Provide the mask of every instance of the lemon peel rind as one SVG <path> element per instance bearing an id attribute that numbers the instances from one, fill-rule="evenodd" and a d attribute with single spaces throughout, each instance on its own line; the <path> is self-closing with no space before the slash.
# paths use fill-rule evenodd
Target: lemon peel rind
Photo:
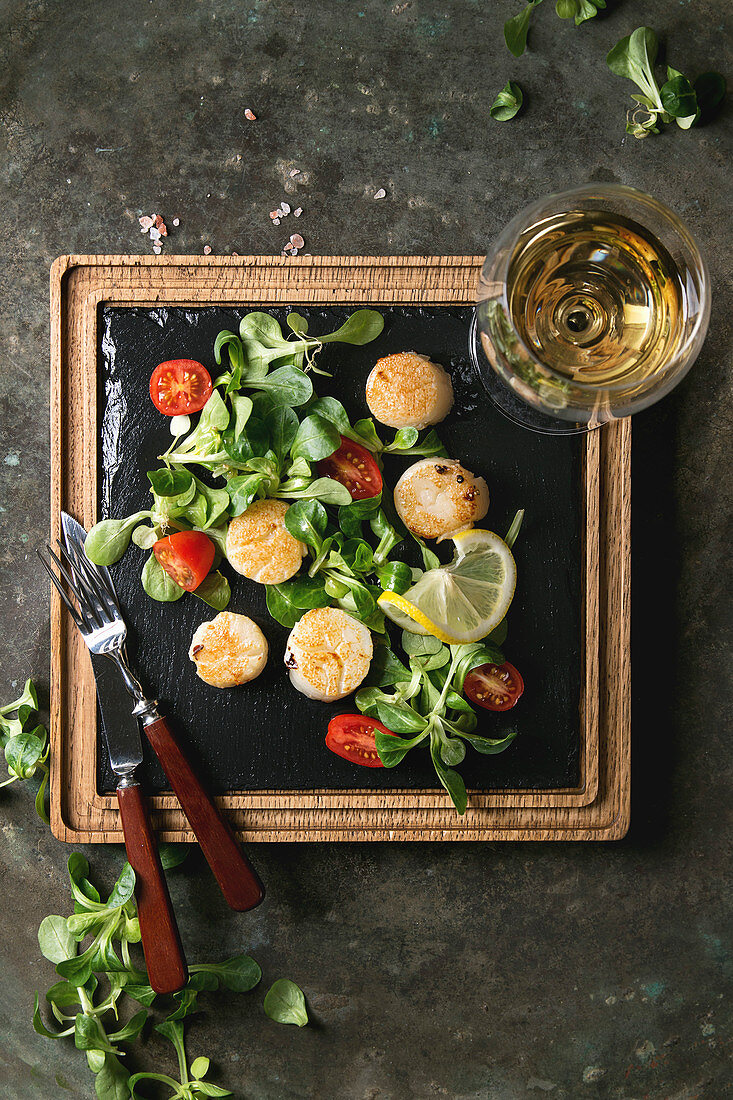
<path id="1" fill-rule="evenodd" d="M 404 596 L 391 591 L 383 593 L 378 599 L 378 603 L 389 618 L 404 629 L 411 629 L 405 625 L 404 617 L 420 628 L 418 633 L 426 632 L 436 637 L 445 644 L 454 645 L 465 644 L 479 641 L 486 637 L 505 617 L 515 596 L 517 575 L 516 563 L 510 549 L 501 537 L 492 532 L 482 529 L 471 528 L 451 536 L 458 552 L 458 562 L 466 556 L 466 552 L 461 544 L 472 539 L 496 548 L 496 543 L 502 544 L 503 549 L 500 553 L 502 557 L 506 556 L 510 565 L 510 589 L 505 600 L 497 604 L 491 617 L 480 629 L 465 632 L 459 636 L 450 633 L 437 624 L 416 605 Z M 443 568 L 450 573 L 450 566 L 444 566 Z M 395 610 L 402 614 L 398 615 L 392 614 Z M 500 608 L 502 614 L 496 614 Z"/>

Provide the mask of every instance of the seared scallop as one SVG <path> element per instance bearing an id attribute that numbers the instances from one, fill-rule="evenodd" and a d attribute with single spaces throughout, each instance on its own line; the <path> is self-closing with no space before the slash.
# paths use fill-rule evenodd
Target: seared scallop
<path id="1" fill-rule="evenodd" d="M 410 531 L 424 539 L 440 539 L 464 530 L 485 516 L 488 509 L 489 495 L 485 479 L 475 476 L 455 459 L 426 459 L 417 462 L 405 471 L 395 486 L 394 499 L 398 514 Z"/>
<path id="2" fill-rule="evenodd" d="M 226 556 L 235 570 L 249 579 L 265 584 L 279 584 L 289 579 L 298 572 L 307 548 L 303 543 L 293 537 L 284 525 L 284 517 L 289 507 L 284 501 L 267 499 L 254 501 L 242 515 L 234 518 L 229 525 L 226 543 Z"/>
<path id="3" fill-rule="evenodd" d="M 381 423 L 394 428 L 413 427 L 419 429 L 442 421 L 453 405 L 453 390 L 450 376 L 441 365 L 432 362 L 427 356 L 414 352 L 403 352 L 390 355 L 379 360 L 371 371 L 366 384 L 366 400 L 372 414 Z"/>
<path id="4" fill-rule="evenodd" d="M 268 656 L 268 643 L 258 626 L 245 615 L 222 611 L 211 621 L 204 622 L 195 630 L 188 656 L 195 662 L 198 676 L 211 686 L 219 688 L 231 688 L 249 682 L 258 676 L 265 666 Z"/>
<path id="5" fill-rule="evenodd" d="M 325 702 L 332 702 L 342 698 L 359 687 L 368 672 L 373 653 L 372 639 L 368 628 L 344 611 L 334 608 L 322 608 L 307 611 L 292 630 L 287 643 L 285 659 L 293 686 L 310 698 Z"/>

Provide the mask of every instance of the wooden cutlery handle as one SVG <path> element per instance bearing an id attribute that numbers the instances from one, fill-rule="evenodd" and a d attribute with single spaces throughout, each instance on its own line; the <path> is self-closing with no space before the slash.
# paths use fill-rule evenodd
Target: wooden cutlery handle
<path id="1" fill-rule="evenodd" d="M 142 942 L 150 984 L 158 994 L 173 993 L 183 988 L 187 979 L 188 971 L 176 921 L 146 804 L 139 784 L 118 788 L 117 793 L 128 859 L 136 875 L 135 891 Z"/>
<path id="2" fill-rule="evenodd" d="M 149 724 L 144 725 L 145 733 L 167 776 L 227 902 L 233 910 L 246 911 L 258 905 L 264 899 L 264 887 L 214 803 L 202 786 L 193 769 L 181 750 L 165 718 L 161 717 Z"/>

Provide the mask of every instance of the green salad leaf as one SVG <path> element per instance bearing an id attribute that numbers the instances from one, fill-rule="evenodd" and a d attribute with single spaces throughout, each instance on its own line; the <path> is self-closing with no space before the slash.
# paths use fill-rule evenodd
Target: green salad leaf
<path id="1" fill-rule="evenodd" d="M 281 1023 L 294 1024 L 299 1027 L 305 1026 L 309 1022 L 303 992 L 295 983 L 287 979 L 278 979 L 270 988 L 265 996 L 264 1005 L 265 1014 L 274 1020 Z"/>
<path id="2" fill-rule="evenodd" d="M 497 121 L 507 121 L 516 116 L 523 103 L 523 94 L 518 84 L 509 81 L 496 97 L 490 109 L 490 116 Z"/>

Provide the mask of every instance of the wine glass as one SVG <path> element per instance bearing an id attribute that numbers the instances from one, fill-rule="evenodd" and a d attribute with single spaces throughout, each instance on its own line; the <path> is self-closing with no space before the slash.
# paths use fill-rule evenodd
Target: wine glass
<path id="1" fill-rule="evenodd" d="M 706 333 L 710 310 L 709 272 L 697 244 L 680 219 L 655 198 L 626 186 L 591 184 L 543 198 L 521 211 L 496 239 L 481 270 L 470 342 L 473 361 L 490 398 L 507 417 L 524 426 L 546 434 L 571 434 L 586 431 L 649 406 L 670 391 L 684 377 L 698 355 Z"/>

